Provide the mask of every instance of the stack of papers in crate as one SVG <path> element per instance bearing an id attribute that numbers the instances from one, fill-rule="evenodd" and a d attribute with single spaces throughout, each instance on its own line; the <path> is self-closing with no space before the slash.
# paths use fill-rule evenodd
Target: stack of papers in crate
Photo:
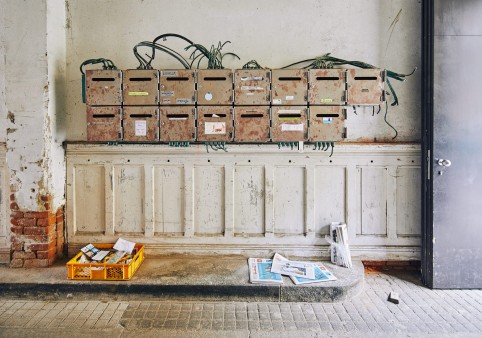
<path id="1" fill-rule="evenodd" d="M 95 263 L 118 264 L 129 264 L 135 254 L 134 252 L 135 243 L 119 238 L 111 250 L 101 250 L 90 243 L 86 245 L 80 249 L 83 254 L 81 258 L 81 263 Z"/>

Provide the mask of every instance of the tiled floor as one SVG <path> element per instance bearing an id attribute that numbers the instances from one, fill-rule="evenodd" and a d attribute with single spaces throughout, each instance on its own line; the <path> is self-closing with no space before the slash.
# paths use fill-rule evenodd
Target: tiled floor
<path id="1" fill-rule="evenodd" d="M 185 332 L 194 336 L 205 331 L 216 332 L 225 336 L 255 336 L 261 333 L 265 336 L 277 336 L 284 333 L 312 332 L 314 336 L 327 334 L 334 335 L 407 335 L 415 337 L 423 335 L 445 335 L 482 336 L 482 290 L 429 290 L 421 285 L 416 275 L 408 273 L 398 274 L 371 272 L 366 274 L 364 291 L 352 300 L 339 303 L 270 303 L 224 302 L 131 301 L 127 302 L 69 301 L 0 300 L 0 332 L 23 332 L 29 328 L 37 328 L 57 330 L 66 329 L 104 330 L 115 329 L 115 336 L 140 336 L 151 331 L 160 332 Z M 386 301 L 391 290 L 400 294 L 400 304 L 394 304 Z"/>

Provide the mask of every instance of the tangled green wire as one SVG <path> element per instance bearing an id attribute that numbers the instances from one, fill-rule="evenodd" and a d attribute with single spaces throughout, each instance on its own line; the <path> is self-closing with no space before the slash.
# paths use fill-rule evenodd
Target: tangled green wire
<path id="1" fill-rule="evenodd" d="M 82 75 L 85 75 L 85 73 L 83 69 L 84 66 L 98 64 L 102 64 L 104 70 L 113 69 L 117 69 L 117 68 L 113 62 L 112 60 L 103 58 L 99 58 L 95 59 L 88 59 L 81 63 L 80 68 L 80 73 L 81 71 Z"/>

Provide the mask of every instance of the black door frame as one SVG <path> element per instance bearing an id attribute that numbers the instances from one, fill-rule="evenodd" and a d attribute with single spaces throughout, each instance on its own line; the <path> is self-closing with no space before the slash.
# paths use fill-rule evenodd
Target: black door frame
<path id="1" fill-rule="evenodd" d="M 422 62 L 421 66 L 422 76 L 422 112 L 421 159 L 422 189 L 421 197 L 422 219 L 421 268 L 422 282 L 427 286 L 431 288 L 433 287 L 433 191 L 433 175 L 432 171 L 433 157 L 433 105 L 434 89 L 433 91 L 434 69 L 433 65 L 434 57 L 434 0 L 422 0 Z"/>

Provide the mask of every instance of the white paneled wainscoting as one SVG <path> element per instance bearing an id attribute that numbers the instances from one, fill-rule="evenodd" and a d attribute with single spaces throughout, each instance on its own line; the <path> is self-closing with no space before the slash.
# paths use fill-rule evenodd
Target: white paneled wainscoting
<path id="1" fill-rule="evenodd" d="M 113 243 L 119 236 L 146 245 L 147 254 L 187 253 L 192 254 L 240 254 L 248 256 L 263 255 L 279 252 L 292 256 L 328 256 L 328 247 L 325 238 L 331 221 L 346 222 L 353 256 L 359 259 L 420 259 L 421 205 L 420 148 L 419 144 L 336 144 L 332 158 L 328 152 L 312 149 L 313 145 L 305 145 L 303 151 L 280 148 L 276 145 L 227 145 L 228 152 L 211 150 L 208 154 L 204 145 L 193 145 L 188 148 L 171 148 L 166 145 L 140 144 L 101 145 L 97 144 L 71 143 L 67 145 L 67 236 L 70 254 L 76 252 L 79 246 L 89 242 Z"/>

